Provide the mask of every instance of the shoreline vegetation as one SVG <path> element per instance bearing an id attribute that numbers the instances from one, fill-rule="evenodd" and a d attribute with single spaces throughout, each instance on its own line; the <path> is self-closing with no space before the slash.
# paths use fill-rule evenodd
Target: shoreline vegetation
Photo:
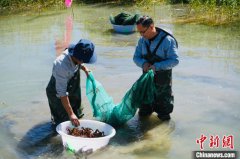
<path id="1" fill-rule="evenodd" d="M 93 4 L 97 4 L 99 3 L 109 5 L 135 6 L 140 8 L 149 9 L 153 6 L 158 5 L 172 5 L 173 11 L 173 20 L 169 23 L 192 23 L 210 25 L 225 25 L 235 23 L 240 23 L 240 0 L 114 0 L 116 1 L 110 0 L 73 0 L 73 3 L 78 4 L 84 5 Z M 48 9 L 61 10 L 65 8 L 64 0 L 4 0 L 0 0 L 0 16 L 12 14 L 24 13 L 29 14 L 39 14 L 43 11 Z"/>

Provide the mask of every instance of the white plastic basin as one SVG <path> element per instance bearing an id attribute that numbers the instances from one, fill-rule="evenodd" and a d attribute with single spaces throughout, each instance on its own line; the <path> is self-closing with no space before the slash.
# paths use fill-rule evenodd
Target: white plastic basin
<path id="1" fill-rule="evenodd" d="M 93 129 L 94 131 L 97 129 L 102 132 L 103 131 L 105 136 L 104 137 L 92 138 L 76 137 L 68 134 L 67 128 L 71 128 L 70 129 L 74 128 L 70 121 L 63 122 L 59 124 L 56 128 L 56 131 L 60 134 L 62 141 L 64 147 L 71 150 L 71 151 L 78 152 L 91 150 L 92 151 L 96 151 L 96 150 L 106 146 L 109 142 L 109 141 L 116 133 L 115 129 L 110 125 L 102 122 L 93 120 L 89 120 L 81 119 L 80 122 L 80 126 L 78 127 L 79 129 L 82 127 L 86 128 L 87 127 Z"/>

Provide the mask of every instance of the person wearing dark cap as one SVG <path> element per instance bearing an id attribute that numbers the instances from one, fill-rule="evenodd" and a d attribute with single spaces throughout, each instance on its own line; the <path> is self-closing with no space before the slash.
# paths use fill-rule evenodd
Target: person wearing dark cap
<path id="1" fill-rule="evenodd" d="M 153 20 L 148 16 L 142 16 L 136 21 L 137 29 L 141 36 L 136 47 L 133 59 L 136 65 L 143 69 L 143 73 L 144 73 L 151 69 L 155 72 L 154 77 L 154 81 L 156 88 L 156 92 L 154 98 L 154 102 L 150 105 L 143 104 L 139 109 L 138 113 L 140 117 L 144 116 L 148 116 L 155 112 L 157 113 L 160 120 L 165 121 L 170 119 L 170 114 L 173 110 L 173 106 L 174 98 L 172 92 L 172 68 L 176 66 L 179 62 L 178 51 L 178 46 L 177 41 L 171 34 L 166 31 L 155 26 Z"/>
<path id="2" fill-rule="evenodd" d="M 87 76 L 89 71 L 87 67 L 82 64 L 85 63 L 93 63 L 97 60 L 97 56 L 95 52 L 95 48 L 94 44 L 90 41 L 86 39 L 81 39 L 78 43 L 74 45 L 72 44 L 55 60 L 53 64 L 52 75 L 46 89 L 46 92 L 51 113 L 52 124 L 56 125 L 62 122 L 70 120 L 74 126 L 79 126 L 80 124 L 78 119 L 82 117 L 81 99 L 80 76 L 80 68 L 85 72 Z"/>

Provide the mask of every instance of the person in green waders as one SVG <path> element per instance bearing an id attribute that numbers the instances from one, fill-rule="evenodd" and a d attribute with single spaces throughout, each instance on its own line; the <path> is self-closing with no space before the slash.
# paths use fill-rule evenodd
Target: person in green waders
<path id="1" fill-rule="evenodd" d="M 81 99 L 80 76 L 80 69 L 82 69 L 88 77 L 88 71 L 87 67 L 82 64 L 85 63 L 93 63 L 97 60 L 97 56 L 95 52 L 95 48 L 94 44 L 90 41 L 86 39 L 81 39 L 76 45 L 72 44 L 55 60 L 53 64 L 52 75 L 48 84 L 46 91 L 47 96 L 51 113 L 51 117 L 53 125 L 57 126 L 56 125 L 62 122 L 69 120 L 71 121 L 73 125 L 77 126 L 81 125 L 78 119 L 82 117 Z"/>
<path id="2" fill-rule="evenodd" d="M 179 62 L 178 51 L 178 45 L 176 40 L 171 34 L 166 31 L 155 26 L 153 20 L 148 16 L 141 16 L 136 23 L 137 25 L 137 29 L 141 36 L 136 47 L 134 55 L 133 60 L 137 66 L 141 67 L 144 73 L 151 69 L 155 72 L 154 77 L 154 81 L 156 88 L 156 92 L 154 96 L 154 102 L 150 105 L 142 104 L 140 108 L 138 113 L 140 117 L 144 116 L 148 116 L 155 112 L 158 114 L 158 118 L 163 121 L 171 120 L 170 114 L 173 110 L 174 104 L 174 98 L 172 92 L 172 68 L 176 66 Z"/>

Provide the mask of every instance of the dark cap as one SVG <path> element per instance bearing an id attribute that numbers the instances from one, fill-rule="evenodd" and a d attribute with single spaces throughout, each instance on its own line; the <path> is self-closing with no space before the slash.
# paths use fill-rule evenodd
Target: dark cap
<path id="1" fill-rule="evenodd" d="M 75 44 L 71 44 L 68 49 L 69 52 L 71 56 L 75 57 L 76 58 L 80 61 L 83 61 L 83 63 L 92 63 L 96 62 L 97 58 L 97 56 L 95 52 L 95 47 L 93 43 L 89 40 L 85 39 L 81 39 L 78 43 L 74 45 Z"/>

